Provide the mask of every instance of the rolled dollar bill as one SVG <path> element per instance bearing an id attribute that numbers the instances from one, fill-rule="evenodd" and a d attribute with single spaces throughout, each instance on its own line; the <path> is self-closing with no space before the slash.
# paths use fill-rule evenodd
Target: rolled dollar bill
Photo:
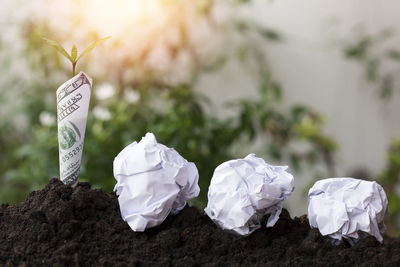
<path id="1" fill-rule="evenodd" d="M 85 73 L 81 72 L 57 88 L 57 108 L 58 130 L 59 154 L 60 180 L 65 184 L 73 186 L 73 187 L 77 185 L 81 162 L 84 141 L 86 125 L 92 85 L 92 80 Z"/>

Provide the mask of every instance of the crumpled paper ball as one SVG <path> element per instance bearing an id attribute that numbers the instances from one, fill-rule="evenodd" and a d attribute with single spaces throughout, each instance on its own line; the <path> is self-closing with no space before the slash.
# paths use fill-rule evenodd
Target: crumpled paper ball
<path id="1" fill-rule="evenodd" d="M 273 166 L 266 163 L 263 159 L 258 157 L 254 154 L 250 154 L 243 159 L 237 159 L 228 161 L 223 163 L 216 168 L 209 187 L 208 196 L 208 204 L 205 210 L 206 214 L 218 225 L 223 229 L 241 235 L 249 235 L 260 227 L 262 217 L 268 214 L 270 215 L 267 221 L 267 227 L 272 227 L 278 221 L 282 208 L 282 201 L 287 199 L 291 195 L 294 190 L 294 178 L 288 171 L 288 166 Z"/>
<path id="2" fill-rule="evenodd" d="M 170 213 L 175 214 L 182 210 L 186 204 L 187 200 L 197 197 L 200 191 L 198 184 L 198 171 L 194 163 L 189 162 L 180 155 L 173 149 L 157 143 L 155 136 L 151 133 L 147 133 L 139 143 L 134 142 L 123 149 L 117 156 L 114 161 L 114 176 L 117 181 L 114 190 L 117 194 L 122 217 L 129 225 L 133 231 L 141 231 L 161 224 Z"/>
<path id="3" fill-rule="evenodd" d="M 382 235 L 386 229 L 384 223 L 384 219 L 388 212 L 388 201 L 385 193 L 382 187 L 374 181 L 368 181 L 351 178 L 328 178 L 316 182 L 309 191 L 308 196 L 308 213 L 310 226 L 313 228 L 318 228 L 322 235 L 327 235 L 336 240 L 342 240 L 344 237 L 352 246 L 359 238 L 359 231 L 375 236 L 379 243 L 383 241 Z"/>

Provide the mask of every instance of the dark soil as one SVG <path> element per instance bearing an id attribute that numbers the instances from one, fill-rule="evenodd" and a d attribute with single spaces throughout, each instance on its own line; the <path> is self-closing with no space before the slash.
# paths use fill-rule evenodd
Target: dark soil
<path id="1" fill-rule="evenodd" d="M 240 265 L 257 266 L 400 266 L 400 239 L 393 239 L 386 237 L 383 244 L 378 243 L 372 236 L 364 239 L 351 248 L 343 244 L 335 247 L 315 229 L 311 231 L 306 216 L 292 219 L 285 209 L 274 228 L 262 228 L 248 237 L 242 237 L 226 233 L 213 224 L 211 220 L 196 209 L 187 207 L 177 216 L 169 216 L 163 224 L 155 228 L 147 230 L 143 233 L 134 233 L 121 218 L 117 198 L 100 190 L 92 190 L 88 183 L 81 183 L 74 189 L 64 185 L 58 179 L 52 179 L 43 190 L 32 192 L 22 204 L 14 206 L 0 205 L 0 265 L 13 266 L 41 266 L 45 265 L 66 266 L 86 266 L 90 265 L 103 266 L 170 266 L 236 266 Z"/>

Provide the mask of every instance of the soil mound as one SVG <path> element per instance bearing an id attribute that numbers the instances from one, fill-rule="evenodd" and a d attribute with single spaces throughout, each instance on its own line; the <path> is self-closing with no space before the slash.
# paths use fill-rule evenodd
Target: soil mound
<path id="1" fill-rule="evenodd" d="M 344 245 L 334 246 L 315 229 L 311 230 L 306 216 L 292 219 L 287 211 L 283 211 L 277 224 L 272 228 L 262 228 L 248 237 L 242 237 L 226 233 L 218 228 L 209 218 L 194 208 L 187 207 L 177 215 L 168 217 L 166 221 L 158 227 L 147 230 L 143 233 L 134 233 L 121 218 L 117 199 L 115 195 L 91 189 L 89 183 L 80 183 L 75 189 L 64 185 L 57 179 L 52 179 L 43 190 L 32 192 L 22 204 L 14 206 L 4 204 L 0 206 L 0 265 L 11 266 L 17 265 L 40 266 L 46 265 L 69 266 L 86 266 L 90 265 L 103 266 L 145 266 L 149 265 L 164 266 L 236 266 L 240 265 L 263 266 L 400 266 L 400 239 L 385 238 L 382 245 L 371 236 L 361 241 L 351 248 Z"/>

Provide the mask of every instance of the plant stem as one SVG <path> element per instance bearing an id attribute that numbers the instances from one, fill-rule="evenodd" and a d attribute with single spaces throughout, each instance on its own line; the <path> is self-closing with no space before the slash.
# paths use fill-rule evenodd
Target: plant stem
<path id="1" fill-rule="evenodd" d="M 72 76 L 75 76 L 76 62 L 74 63 L 72 63 L 73 70 L 72 71 Z"/>

